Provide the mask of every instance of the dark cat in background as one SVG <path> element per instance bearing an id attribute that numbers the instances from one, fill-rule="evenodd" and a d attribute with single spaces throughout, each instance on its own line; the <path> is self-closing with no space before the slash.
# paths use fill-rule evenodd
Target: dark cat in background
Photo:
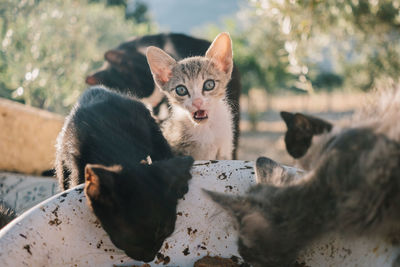
<path id="1" fill-rule="evenodd" d="M 296 165 L 302 169 L 309 170 L 320 158 L 320 154 L 324 152 L 325 143 L 333 134 L 340 131 L 340 127 L 339 123 L 334 125 L 331 123 L 320 118 L 300 113 L 293 113 L 282 111 L 280 114 L 287 127 L 284 140 L 285 142 L 287 152 L 296 160 Z"/>
<path id="2" fill-rule="evenodd" d="M 152 75 L 146 60 L 146 50 L 148 46 L 154 46 L 163 50 L 178 61 L 188 57 L 199 56 L 203 56 L 211 44 L 208 40 L 194 38 L 186 35 L 170 33 L 144 36 L 136 38 L 121 44 L 117 48 L 107 51 L 104 56 L 106 61 L 103 67 L 95 73 L 86 77 L 86 83 L 90 85 L 102 84 L 112 89 L 123 92 L 129 92 L 136 96 L 146 103 L 150 104 L 154 108 L 154 112 L 157 116 L 161 103 L 166 101 L 164 94 L 155 86 Z M 240 75 L 238 70 L 234 65 L 231 79 L 227 86 L 227 101 L 233 113 L 234 137 L 234 149 L 231 157 L 236 158 L 239 134 L 239 122 L 240 118 L 239 99 L 241 91 Z"/>
<path id="3" fill-rule="evenodd" d="M 190 170 L 194 160 L 190 157 L 173 157 L 170 147 L 164 138 L 157 124 L 146 107 L 141 102 L 100 87 L 96 87 L 86 90 L 65 121 L 64 127 L 58 138 L 56 161 L 56 171 L 60 185 L 63 190 L 85 182 L 85 193 L 90 206 L 115 245 L 125 251 L 127 255 L 137 260 L 151 261 L 159 250 L 165 238 L 173 232 L 175 226 L 177 201 L 188 191 L 188 181 L 191 177 Z"/>
<path id="4" fill-rule="evenodd" d="M 269 175 L 275 173 L 267 170 L 273 166 L 268 160 L 258 160 L 256 166 L 256 174 L 266 176 L 256 179 L 265 182 L 250 189 L 246 196 L 236 197 L 209 192 L 212 198 L 231 213 L 237 220 L 239 227 L 239 251 L 243 258 L 254 266 L 293 266 L 299 251 L 325 233 L 336 232 L 348 237 L 364 235 L 392 238 L 400 233 L 400 128 L 396 122 L 400 116 L 400 91 L 390 90 L 381 96 L 374 106 L 367 106 L 371 111 L 361 116 L 357 116 L 345 127 L 322 130 L 314 125 L 316 117 L 307 122 L 307 116 L 301 116 L 302 124 L 307 123 L 307 134 L 314 133 L 320 136 L 307 147 L 308 141 L 300 144 L 304 152 L 300 153 L 314 160 L 308 161 L 309 171 L 300 179 L 292 179 L 284 172 L 280 179 Z M 398 257 L 394 264 L 400 263 Z M 321 127 L 321 120 L 316 123 Z M 317 156 L 311 157 L 314 152 Z M 322 123 L 325 127 L 329 124 Z"/>

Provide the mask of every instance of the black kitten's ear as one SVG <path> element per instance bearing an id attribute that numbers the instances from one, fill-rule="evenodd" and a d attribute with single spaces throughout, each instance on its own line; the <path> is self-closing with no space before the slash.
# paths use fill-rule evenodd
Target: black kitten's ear
<path id="1" fill-rule="evenodd" d="M 313 135 L 321 134 L 324 132 L 329 132 L 333 128 L 332 124 L 322 119 L 307 115 L 300 113 L 293 114 L 293 113 L 283 111 L 279 113 L 286 124 L 288 129 L 294 128 L 306 132 L 308 132 Z"/>
<path id="2" fill-rule="evenodd" d="M 309 120 L 311 121 L 313 134 L 316 135 L 321 134 L 325 132 L 330 132 L 334 126 L 329 122 L 319 118 L 309 116 Z"/>
<path id="3" fill-rule="evenodd" d="M 304 115 L 300 113 L 296 113 L 294 116 L 293 121 L 293 126 L 299 129 L 306 131 L 312 131 L 312 122 L 309 116 Z"/>
<path id="4" fill-rule="evenodd" d="M 321 134 L 325 132 L 330 132 L 332 128 L 332 124 L 322 119 L 315 117 L 299 113 L 296 113 L 294 117 L 294 126 L 305 131 L 309 131 L 313 135 L 317 135 Z"/>
<path id="5" fill-rule="evenodd" d="M 245 197 L 240 196 L 236 196 L 215 192 L 204 189 L 202 189 L 205 194 L 207 195 L 215 202 L 229 213 L 234 216 L 234 217 L 239 218 L 243 216 L 250 211 L 250 207 L 249 203 Z"/>
<path id="6" fill-rule="evenodd" d="M 87 76 L 85 80 L 86 84 L 91 85 L 95 85 L 102 84 L 101 78 L 100 80 L 99 77 L 100 76 L 98 72 L 96 73 L 95 73 L 91 75 Z"/>
<path id="7" fill-rule="evenodd" d="M 303 131 L 311 131 L 312 129 L 312 124 L 308 116 L 304 115 L 300 113 L 293 114 L 293 113 L 282 111 L 280 114 L 282 118 L 286 124 L 288 129 L 292 129 L 293 128 Z"/>
<path id="8" fill-rule="evenodd" d="M 98 199 L 101 195 L 104 188 L 111 190 L 114 184 L 114 175 L 123 169 L 119 166 L 106 167 L 98 164 L 87 164 L 85 167 L 85 192 L 87 196 L 91 199 Z"/>
<path id="9" fill-rule="evenodd" d="M 280 114 L 281 118 L 283 119 L 286 124 L 288 128 L 293 124 L 294 114 L 289 112 L 283 111 L 281 111 Z"/>
<path id="10" fill-rule="evenodd" d="M 188 182 L 192 176 L 190 171 L 194 162 L 193 158 L 189 156 L 185 156 L 181 157 L 175 157 L 167 160 L 163 160 L 154 162 L 148 167 L 157 172 L 159 177 L 163 180 L 166 187 L 164 191 L 167 195 L 173 194 L 180 198 L 187 193 L 188 189 Z"/>
<path id="11" fill-rule="evenodd" d="M 125 52 L 120 50 L 108 50 L 104 55 L 105 60 L 114 65 L 120 65 L 122 62 L 125 55 Z"/>

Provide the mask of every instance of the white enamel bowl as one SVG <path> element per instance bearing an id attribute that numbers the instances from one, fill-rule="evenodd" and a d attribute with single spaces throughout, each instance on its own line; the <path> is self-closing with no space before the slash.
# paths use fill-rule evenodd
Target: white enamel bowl
<path id="1" fill-rule="evenodd" d="M 134 261 L 114 246 L 87 205 L 83 190 L 83 185 L 58 194 L 39 204 L 24 213 L 0 231 L 0 266 L 121 266 L 135 264 L 140 266 L 141 262 Z M 255 184 L 253 162 L 243 161 L 196 161 L 192 171 L 193 176 L 189 185 L 189 191 L 179 203 L 177 209 L 178 215 L 175 232 L 165 241 L 159 255 L 163 255 L 149 264 L 153 266 L 193 266 L 194 262 L 206 255 L 217 256 L 228 258 L 235 256 L 241 259 L 236 246 L 237 234 L 232 218 L 224 211 L 216 205 L 202 192 L 202 188 L 215 191 L 233 194 L 244 194 L 250 186 Z M 340 237 L 330 235 L 317 242 L 303 252 L 299 260 L 309 266 L 390 266 L 395 257 L 400 250 L 382 241 L 361 239 L 353 240 L 345 240 Z"/>

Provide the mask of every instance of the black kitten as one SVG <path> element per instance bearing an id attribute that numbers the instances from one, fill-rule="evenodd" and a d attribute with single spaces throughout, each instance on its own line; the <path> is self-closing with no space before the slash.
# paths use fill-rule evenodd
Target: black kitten
<path id="1" fill-rule="evenodd" d="M 2 228 L 15 218 L 16 218 L 16 216 L 15 212 L 5 201 L 1 200 L 0 201 L 0 229 Z"/>
<path id="2" fill-rule="evenodd" d="M 155 86 L 152 75 L 146 60 L 146 50 L 148 46 L 155 46 L 163 50 L 178 61 L 188 57 L 199 56 L 203 56 L 211 44 L 208 40 L 194 38 L 186 35 L 170 33 L 171 34 L 162 34 L 142 36 L 121 44 L 115 49 L 109 50 L 104 55 L 106 62 L 102 68 L 95 73 L 86 77 L 86 83 L 90 85 L 102 84 L 110 88 L 123 92 L 129 92 L 134 95 L 153 106 L 155 115 L 157 115 L 161 104 L 166 101 L 165 96 Z M 231 79 L 227 86 L 227 99 L 234 116 L 233 120 L 234 128 L 234 149 L 232 155 L 236 160 L 236 150 L 238 145 L 240 112 L 239 105 L 239 99 L 241 91 L 240 75 L 238 70 L 234 65 Z"/>
<path id="3" fill-rule="evenodd" d="M 58 138 L 56 161 L 56 170 L 61 188 L 66 189 L 86 181 L 85 192 L 90 206 L 115 245 L 125 251 L 127 255 L 137 260 L 151 261 L 159 250 L 165 238 L 173 232 L 175 226 L 177 201 L 188 191 L 188 181 L 191 177 L 190 170 L 194 160 L 190 157 L 173 157 L 169 146 L 152 116 L 142 103 L 133 99 L 100 87 L 95 87 L 86 91 L 66 119 L 63 129 Z"/>

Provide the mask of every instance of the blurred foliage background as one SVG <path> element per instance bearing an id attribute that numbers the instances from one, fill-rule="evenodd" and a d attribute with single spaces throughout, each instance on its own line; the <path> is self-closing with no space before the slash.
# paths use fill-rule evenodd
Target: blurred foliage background
<path id="1" fill-rule="evenodd" d="M 400 1 L 371 0 L 248 0 L 248 4 L 237 15 L 226 20 L 223 26 L 210 25 L 196 30 L 195 34 L 211 40 L 221 31 L 230 31 L 234 45 L 234 57 L 242 75 L 242 81 L 245 94 L 252 88 L 261 88 L 270 93 L 289 91 L 312 94 L 317 91 L 349 90 L 366 91 L 388 80 L 397 80 L 400 64 Z M 157 32 L 157 26 L 149 15 L 145 1 L 136 1 L 133 10 L 127 12 L 127 0 L 0 0 L 0 96 L 60 113 L 66 113 L 85 87 L 84 80 L 86 74 L 101 66 L 104 52 L 133 36 Z"/>
<path id="2" fill-rule="evenodd" d="M 104 60 L 103 54 L 107 50 L 136 35 L 147 34 L 156 31 L 156 26 L 146 19 L 146 9 L 138 14 L 125 14 L 126 2 L 122 1 L 66 0 L 0 0 L 0 97 L 10 98 L 34 106 L 65 114 L 86 86 L 84 80 L 87 73 L 101 66 Z"/>
<path id="3" fill-rule="evenodd" d="M 268 92 L 276 92 L 284 88 L 302 92 L 312 92 L 320 90 L 330 91 L 339 89 L 367 91 L 381 83 L 390 80 L 397 80 L 400 66 L 400 1 L 376 0 L 250 0 L 250 7 L 241 11 L 237 20 L 227 19 L 225 27 L 230 30 L 234 41 L 235 59 L 242 71 L 243 83 L 245 90 L 255 87 L 265 88 Z M 209 26 L 209 38 L 219 32 L 220 28 L 213 26 Z"/>

